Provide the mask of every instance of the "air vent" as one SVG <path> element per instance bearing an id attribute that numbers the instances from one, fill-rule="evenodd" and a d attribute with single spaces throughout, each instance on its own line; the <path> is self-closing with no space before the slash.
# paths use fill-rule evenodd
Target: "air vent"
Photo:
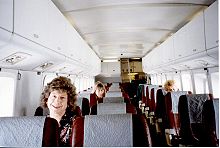
<path id="1" fill-rule="evenodd" d="M 32 56 L 31 55 L 26 53 L 21 52 L 17 52 L 15 53 L 10 55 L 2 60 L 0 61 L 3 63 L 9 65 L 13 65 L 17 63 L 22 61 L 28 57 Z"/>

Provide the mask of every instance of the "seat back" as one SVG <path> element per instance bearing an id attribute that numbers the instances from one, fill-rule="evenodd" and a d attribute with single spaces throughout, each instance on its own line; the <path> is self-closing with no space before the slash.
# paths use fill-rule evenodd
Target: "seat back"
<path id="1" fill-rule="evenodd" d="M 92 106 L 97 104 L 97 98 L 95 97 L 97 97 L 95 93 L 91 94 L 90 93 L 90 98 L 89 102 L 90 104 L 90 109 Z M 101 99 L 100 100 L 99 98 L 98 103 L 103 103 L 103 98 Z"/>
<path id="2" fill-rule="evenodd" d="M 165 95 L 166 93 L 164 89 L 158 89 L 156 95 L 156 102 L 155 115 L 157 118 L 161 118 L 161 119 L 163 118 L 166 111 L 165 106 Z"/>
<path id="3" fill-rule="evenodd" d="M 139 85 L 141 92 L 141 99 L 142 103 L 146 103 L 146 89 L 147 85 L 145 84 L 139 84 Z"/>
<path id="4" fill-rule="evenodd" d="M 124 113 L 128 113 L 137 114 L 137 111 L 134 105 L 133 104 L 121 103 L 98 103 L 100 104 L 93 105 L 91 108 L 90 115 L 105 114 L 111 114 Z M 103 113 L 99 113 L 100 110 Z M 99 111 L 98 109 L 99 107 Z"/>
<path id="5" fill-rule="evenodd" d="M 97 115 L 106 114 L 126 114 L 126 104 L 124 103 L 100 103 L 98 104 L 97 105 Z"/>
<path id="6" fill-rule="evenodd" d="M 82 112 L 82 114 L 83 116 L 88 115 L 89 115 L 90 111 L 89 100 L 88 99 L 83 97 L 82 99 L 82 97 L 78 97 L 77 100 L 77 106 L 79 106 Z"/>
<path id="7" fill-rule="evenodd" d="M 122 97 L 104 97 L 103 99 L 103 103 L 123 103 L 124 102 L 124 98 Z"/>
<path id="8" fill-rule="evenodd" d="M 151 146 L 151 140 L 147 123 L 143 115 L 120 114 L 113 114 L 111 115 L 102 115 L 92 116 L 78 117 L 73 123 L 73 133 L 72 146 L 77 147 L 86 146 L 93 147 L 93 146 L 97 147 L 101 146 L 102 147 L 109 147 L 113 146 L 115 147 L 124 146 L 128 147 L 135 146 Z"/>
<path id="9" fill-rule="evenodd" d="M 37 108 L 35 112 L 34 116 L 45 116 L 49 115 L 49 109 L 48 108 L 44 108 L 40 106 L 38 107 Z"/>
<path id="10" fill-rule="evenodd" d="M 187 145 L 200 146 L 217 146 L 216 134 L 215 129 L 215 113 L 212 98 L 213 100 L 212 95 L 208 94 L 193 94 L 189 95 L 184 95 L 180 97 L 179 103 L 179 107 L 180 129 L 180 135 L 183 139 L 183 143 Z"/>
<path id="11" fill-rule="evenodd" d="M 14 147 L 24 147 L 28 146 L 29 147 L 54 146 L 58 146 L 58 136 L 59 138 L 58 130 L 59 126 L 56 120 L 45 116 L 34 116 L 26 117 L 28 116 L 24 116 L 20 117 L 1 117 L 0 120 L 0 144 L 1 146 Z"/>
<path id="12" fill-rule="evenodd" d="M 216 131 L 217 139 L 219 139 L 219 98 L 215 98 L 214 100 L 213 98 L 213 102 L 215 113 L 215 119 Z"/>
<path id="13" fill-rule="evenodd" d="M 115 146 L 124 147 L 131 147 L 133 144 L 132 123 L 132 118 L 131 114 L 117 114 L 111 115 L 107 114 L 109 115 L 86 116 L 85 118 L 84 127 L 84 147 L 117 147 Z"/>
<path id="14" fill-rule="evenodd" d="M 165 123 L 164 121 L 165 127 L 165 128 L 170 129 L 176 129 L 176 131 L 179 127 L 179 120 L 178 109 L 179 97 L 183 95 L 185 95 L 189 92 L 185 91 L 176 91 L 172 92 L 168 92 L 165 96 L 165 103 L 166 113 L 164 119 L 165 117 Z"/>
<path id="15" fill-rule="evenodd" d="M 146 99 L 147 102 L 146 102 L 148 105 L 149 107 L 150 102 L 149 102 L 151 99 L 151 90 L 152 88 L 156 88 L 160 86 L 157 85 L 146 85 L 145 91 L 146 97 L 147 101 Z"/>
<path id="16" fill-rule="evenodd" d="M 146 88 L 148 89 L 147 104 L 149 107 L 149 111 L 151 112 L 155 112 L 156 100 L 156 93 L 159 88 L 162 88 L 157 85 L 150 85 Z M 147 90 L 146 91 L 147 93 Z"/>
<path id="17" fill-rule="evenodd" d="M 120 91 L 110 91 L 108 92 L 107 92 L 105 96 L 108 97 L 122 97 L 122 92 Z"/>

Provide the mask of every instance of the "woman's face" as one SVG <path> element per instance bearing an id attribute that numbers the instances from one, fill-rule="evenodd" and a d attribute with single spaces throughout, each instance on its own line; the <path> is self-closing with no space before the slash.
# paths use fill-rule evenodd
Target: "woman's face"
<path id="1" fill-rule="evenodd" d="M 105 90 L 101 88 L 102 89 L 96 89 L 96 91 L 95 92 L 99 99 L 100 98 L 106 97 L 105 96 Z"/>
<path id="2" fill-rule="evenodd" d="M 47 101 L 47 105 L 50 111 L 50 114 L 56 114 L 63 115 L 65 113 L 67 106 L 68 97 L 67 93 L 62 91 L 56 90 L 55 90 L 51 92 Z"/>

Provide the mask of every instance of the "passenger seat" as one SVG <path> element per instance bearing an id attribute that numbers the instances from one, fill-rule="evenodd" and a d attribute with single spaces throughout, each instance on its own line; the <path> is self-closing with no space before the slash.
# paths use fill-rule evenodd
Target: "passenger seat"
<path id="1" fill-rule="evenodd" d="M 59 135 L 58 131 L 59 127 L 58 122 L 54 119 L 49 117 L 43 116 L 23 116 L 21 117 L 1 117 L 0 120 L 0 146 L 7 147 L 47 147 L 51 146 L 54 147 L 58 146 L 58 141 Z"/>
<path id="2" fill-rule="evenodd" d="M 78 117 L 73 123 L 72 130 L 73 128 L 72 141 L 72 146 L 75 147 L 128 147 L 132 147 L 132 146 L 136 147 L 140 146 L 145 147 L 152 146 L 150 134 L 146 119 L 145 119 L 144 115 L 120 114 L 110 114 L 106 115 L 91 115 L 83 117 Z"/>

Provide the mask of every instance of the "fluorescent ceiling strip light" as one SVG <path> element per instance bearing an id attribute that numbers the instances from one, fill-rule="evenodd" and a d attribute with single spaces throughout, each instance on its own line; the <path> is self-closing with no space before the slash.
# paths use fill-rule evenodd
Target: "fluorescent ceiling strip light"
<path id="1" fill-rule="evenodd" d="M 105 59 L 107 60 L 102 60 L 102 62 L 118 62 L 118 59 L 107 59 L 109 60 Z"/>

